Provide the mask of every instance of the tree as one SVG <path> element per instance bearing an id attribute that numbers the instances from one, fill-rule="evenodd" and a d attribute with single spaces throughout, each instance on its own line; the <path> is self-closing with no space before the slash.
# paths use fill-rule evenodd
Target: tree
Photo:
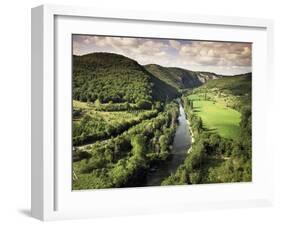
<path id="1" fill-rule="evenodd" d="M 168 151 L 168 140 L 166 136 L 165 135 L 161 135 L 159 139 L 160 148 L 161 152 L 165 152 Z"/>
<path id="2" fill-rule="evenodd" d="M 139 134 L 135 135 L 131 140 L 131 144 L 133 148 L 132 150 L 132 154 L 139 157 L 144 157 L 146 150 L 146 139 L 143 135 Z"/>
<path id="3" fill-rule="evenodd" d="M 194 101 L 190 100 L 190 108 L 192 111 L 193 107 L 193 102 Z"/>
<path id="4" fill-rule="evenodd" d="M 246 107 L 242 109 L 242 114 L 241 119 L 240 126 L 242 130 L 242 133 L 247 134 L 249 136 L 251 135 L 252 131 L 251 132 L 252 126 L 252 112 L 250 108 L 248 107 Z"/>
<path id="5" fill-rule="evenodd" d="M 152 105 L 153 104 L 149 101 L 142 99 L 140 100 L 136 103 L 137 107 L 137 108 L 142 109 L 148 109 L 146 110 L 151 109 Z"/>
<path id="6" fill-rule="evenodd" d="M 118 161 L 117 164 L 116 163 L 114 167 L 110 172 L 110 177 L 113 183 L 116 187 L 120 187 L 123 184 L 125 184 L 128 178 L 127 174 L 128 174 L 126 167 L 126 160 L 124 159 L 122 159 Z"/>
<path id="7" fill-rule="evenodd" d="M 101 103 L 100 99 L 96 99 L 94 103 L 96 107 L 98 107 L 102 104 Z"/>

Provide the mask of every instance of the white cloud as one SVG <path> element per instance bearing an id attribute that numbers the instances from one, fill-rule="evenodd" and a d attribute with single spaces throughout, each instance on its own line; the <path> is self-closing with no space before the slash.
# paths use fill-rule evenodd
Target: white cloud
<path id="1" fill-rule="evenodd" d="M 230 66 L 251 66 L 251 48 L 250 44 L 246 43 L 209 42 L 208 42 L 194 41 L 190 44 L 182 45 L 179 51 L 179 54 L 192 64 L 195 62 L 204 65 L 218 65 L 223 66 L 221 65 Z"/>
<path id="2" fill-rule="evenodd" d="M 73 41 L 73 50 L 74 54 L 81 55 L 92 52 L 110 52 L 125 55 L 136 60 L 141 64 L 145 64 L 156 63 L 164 66 L 181 67 L 193 70 L 210 71 L 222 74 L 229 74 L 242 73 L 251 71 L 251 55 L 252 53 L 251 44 L 245 43 L 218 42 L 200 41 L 167 40 L 160 39 L 138 38 L 114 37 L 75 35 Z"/>

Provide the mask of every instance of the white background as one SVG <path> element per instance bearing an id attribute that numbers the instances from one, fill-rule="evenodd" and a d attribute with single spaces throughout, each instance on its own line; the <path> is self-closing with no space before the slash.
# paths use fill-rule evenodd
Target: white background
<path id="1" fill-rule="evenodd" d="M 1 29 L 0 42 L 0 73 L 0 90 L 1 104 L 0 117 L 1 121 L 0 128 L 1 153 L 0 172 L 0 225 L 37 225 L 43 223 L 29 217 L 30 199 L 30 8 L 43 3 L 53 3 L 49 1 L 21 0 L 10 0 L 1 3 L 0 16 Z M 280 149 L 277 145 L 280 139 L 281 91 L 279 84 L 281 84 L 280 74 L 281 50 L 280 46 L 281 34 L 281 18 L 279 1 L 268 0 L 252 1 L 239 0 L 231 1 L 219 0 L 205 1 L 201 0 L 191 1 L 186 0 L 182 1 L 178 0 L 169 1 L 135 0 L 90 0 L 86 1 L 80 0 L 78 5 L 107 8 L 145 10 L 175 12 L 198 14 L 242 16 L 270 18 L 275 19 L 275 85 L 274 96 L 276 103 L 275 108 L 270 110 L 272 114 L 270 125 L 270 139 L 272 147 L 275 151 L 275 170 L 274 175 L 275 183 L 276 205 L 271 208 L 239 209 L 229 210 L 201 211 L 173 214 L 151 215 L 75 221 L 53 222 L 47 224 L 54 225 L 141 225 L 147 224 L 152 225 L 174 225 L 178 224 L 193 225 L 277 225 L 281 225 L 281 174 L 281 160 Z M 70 0 L 56 0 L 55 4 L 78 4 L 78 1 Z"/>

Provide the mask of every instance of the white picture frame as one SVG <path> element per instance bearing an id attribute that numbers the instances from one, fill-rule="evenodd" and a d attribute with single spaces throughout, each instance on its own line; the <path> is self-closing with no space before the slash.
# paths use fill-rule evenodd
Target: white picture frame
<path id="1" fill-rule="evenodd" d="M 32 9 L 32 174 L 32 201 L 31 212 L 33 217 L 43 220 L 50 220 L 138 214 L 193 210 L 200 209 L 246 207 L 271 205 L 273 201 L 273 178 L 267 175 L 273 172 L 273 154 L 266 139 L 260 139 L 266 136 L 266 130 L 267 108 L 262 107 L 260 101 L 271 96 L 273 57 L 273 24 L 272 20 L 246 18 L 164 13 L 106 10 L 77 7 L 49 5 L 44 5 Z M 69 43 L 71 33 L 79 32 L 90 34 L 99 29 L 98 34 L 123 34 L 129 36 L 156 37 L 183 37 L 196 39 L 246 41 L 254 42 L 253 57 L 253 112 L 256 112 L 253 119 L 253 182 L 231 184 L 157 187 L 137 188 L 129 188 L 74 192 L 69 188 L 71 173 L 70 169 L 71 149 L 64 148 L 69 144 L 63 144 L 60 134 L 61 129 L 65 129 L 66 139 L 70 139 L 71 131 L 69 105 L 71 77 L 71 55 Z M 174 33 L 179 30 L 179 25 L 181 29 L 186 27 L 192 30 L 188 37 L 183 33 Z M 118 32 L 113 28 L 116 23 L 121 28 Z M 66 103 L 66 108 L 62 108 L 61 104 Z M 66 79 L 66 83 L 62 85 L 62 79 Z M 132 26 L 141 28 L 136 31 Z M 157 25 L 159 29 L 155 31 Z"/>

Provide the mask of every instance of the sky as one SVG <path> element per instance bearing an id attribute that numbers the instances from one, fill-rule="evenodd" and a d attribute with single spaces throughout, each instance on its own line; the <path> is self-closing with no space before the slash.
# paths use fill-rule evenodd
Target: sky
<path id="1" fill-rule="evenodd" d="M 205 71 L 212 72 L 223 75 L 233 75 L 251 72 L 252 68 L 252 45 L 249 43 L 225 42 L 208 41 L 186 40 L 159 39 L 149 38 L 116 37 L 88 35 L 73 35 L 73 54 L 78 55 L 82 55 L 95 52 L 110 52 L 124 55 L 135 60 L 141 65 L 152 64 L 157 64 L 168 67 L 179 67 L 196 71 Z"/>

